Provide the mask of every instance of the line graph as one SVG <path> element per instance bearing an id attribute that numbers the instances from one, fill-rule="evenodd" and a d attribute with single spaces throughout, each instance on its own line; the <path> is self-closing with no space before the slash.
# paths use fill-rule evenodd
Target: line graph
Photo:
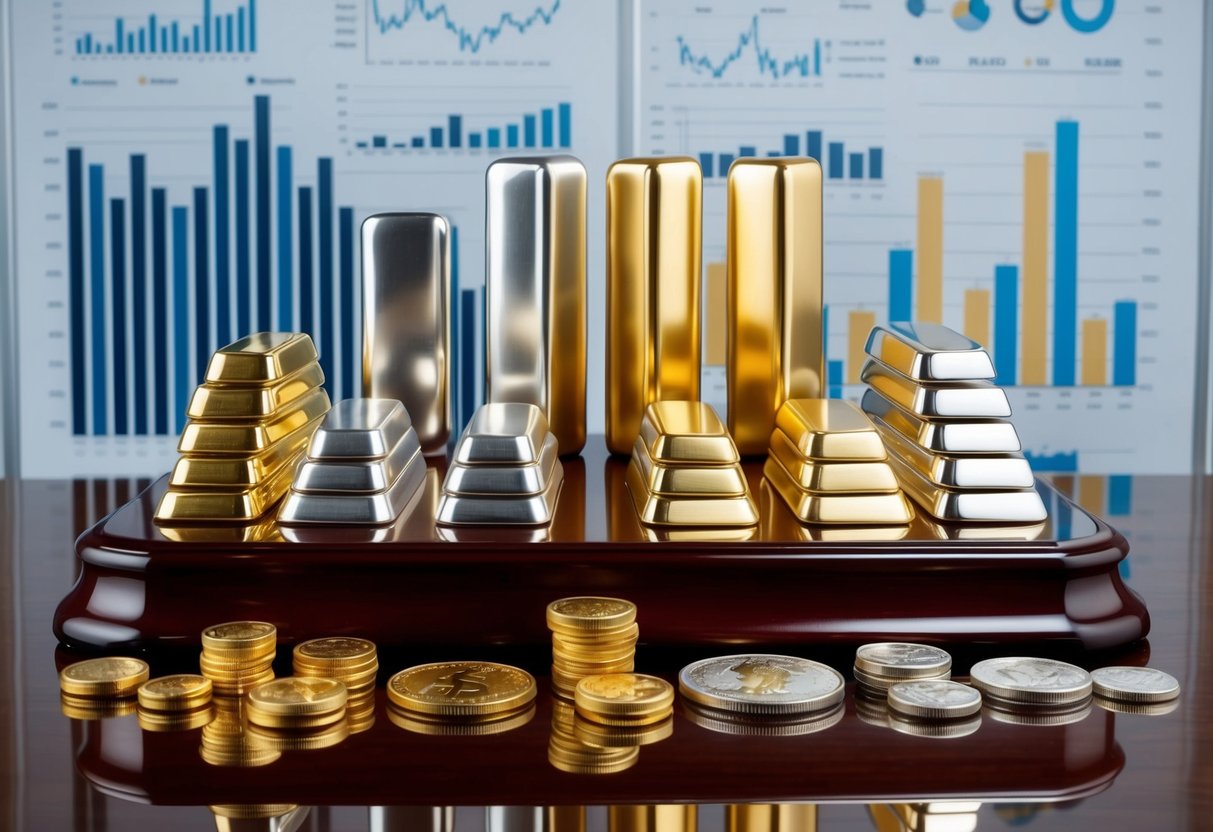
<path id="1" fill-rule="evenodd" d="M 807 51 L 784 58 L 776 57 L 772 50 L 761 43 L 760 15 L 754 14 L 749 26 L 738 35 L 736 46 L 721 58 L 713 58 L 703 54 L 698 54 L 683 34 L 677 36 L 679 66 L 688 67 L 697 74 L 705 74 L 714 79 L 722 79 L 733 65 L 751 53 L 758 73 L 778 80 L 789 76 L 807 78 L 820 76 L 822 63 L 822 42 L 818 39 L 813 39 Z"/>
<path id="2" fill-rule="evenodd" d="M 493 44 L 502 36 L 509 33 L 524 35 L 537 26 L 550 26 L 561 7 L 561 0 L 551 0 L 550 5 L 537 5 L 528 12 L 518 13 L 508 10 L 502 11 L 493 22 L 470 24 L 453 16 L 447 3 L 426 0 L 368 0 L 368 43 L 372 36 L 388 37 L 420 24 L 435 24 L 443 31 L 454 37 L 459 51 L 464 53 L 477 54 L 485 47 Z M 385 9 L 392 5 L 399 7 L 394 12 Z"/>

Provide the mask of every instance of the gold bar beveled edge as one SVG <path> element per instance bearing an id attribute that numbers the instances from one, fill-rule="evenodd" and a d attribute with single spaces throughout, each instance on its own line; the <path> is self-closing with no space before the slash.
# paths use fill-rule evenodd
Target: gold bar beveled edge
<path id="1" fill-rule="evenodd" d="M 188 421 L 178 443 L 179 454 L 195 456 L 230 457 L 253 456 L 264 452 L 276 442 L 311 423 L 328 412 L 330 401 L 326 391 L 318 387 L 299 400 L 298 404 L 269 421 L 249 424 Z M 220 448 L 197 448 L 198 443 L 208 444 L 216 443 L 217 434 L 234 434 L 236 439 L 228 446 Z"/>
<path id="2" fill-rule="evenodd" d="M 260 454 L 249 456 L 231 457 L 180 455 L 170 475 L 169 486 L 178 489 L 201 488 L 211 490 L 227 486 L 237 489 L 254 486 L 278 473 L 283 465 L 295 466 L 304 458 L 311 434 L 323 419 L 322 414 L 271 445 Z M 244 481 L 234 478 L 224 480 L 216 476 L 211 479 L 188 476 L 189 469 L 205 469 L 209 467 L 216 469 L 229 468 L 236 471 L 243 467 L 246 472 L 252 472 L 262 468 L 261 473 Z M 277 457 L 267 468 L 265 462 L 271 457 Z"/>
<path id="3" fill-rule="evenodd" d="M 742 496 L 748 488 L 744 474 L 739 463 L 716 465 L 699 464 L 687 465 L 660 463 L 653 460 L 643 439 L 638 436 L 634 442 L 632 458 L 637 462 L 642 477 L 650 493 L 665 496 Z M 677 480 L 699 478 L 726 480 L 736 484 L 730 487 L 708 489 L 700 488 L 678 488 Z"/>
<path id="4" fill-rule="evenodd" d="M 801 522 L 822 525 L 846 525 L 851 526 L 874 525 L 905 525 L 912 521 L 914 516 L 913 509 L 903 492 L 851 494 L 809 492 L 799 486 L 777 458 L 770 456 L 764 464 L 763 472 L 764 478 L 783 499 L 793 513 Z M 891 517 L 887 509 L 880 509 L 878 513 L 832 519 L 821 517 L 820 510 L 829 504 L 842 505 L 866 504 L 877 505 L 894 502 L 905 511 L 895 517 Z"/>
<path id="5" fill-rule="evenodd" d="M 251 334 L 215 351 L 210 358 L 203 380 L 208 383 L 219 385 L 270 386 L 311 363 L 319 360 L 319 354 L 312 339 L 308 333 L 265 331 Z M 245 352 L 232 349 L 243 342 L 262 337 L 289 335 L 286 341 L 268 350 L 257 352 Z"/>
<path id="6" fill-rule="evenodd" d="M 775 430 L 781 430 L 803 458 L 819 461 L 881 461 L 886 457 L 885 449 L 868 416 L 859 406 L 847 400 L 789 399 L 776 411 Z M 825 426 L 807 421 L 804 414 L 797 412 L 805 409 L 798 404 L 804 401 L 839 402 L 838 406 L 831 404 L 831 409 L 842 408 L 856 417 L 855 421 L 861 423 L 863 427 L 834 431 Z M 843 451 L 830 446 L 843 444 Z"/>
<path id="7" fill-rule="evenodd" d="M 205 491 L 168 489 L 164 493 L 153 517 L 159 524 L 177 524 L 199 522 L 249 522 L 265 517 L 289 490 L 293 474 L 293 467 L 285 466 L 269 479 L 249 488 L 238 491 Z M 226 504 L 230 511 L 214 511 L 209 506 Z"/>
<path id="8" fill-rule="evenodd" d="M 651 403 L 647 408 L 640 427 L 640 436 L 645 443 L 653 460 L 664 464 L 729 464 L 739 462 L 740 458 L 736 445 L 719 416 L 711 406 L 702 402 L 665 401 Z M 721 427 L 719 432 L 703 433 L 669 433 L 664 430 L 662 411 L 673 405 L 697 405 L 700 416 Z"/>
<path id="9" fill-rule="evenodd" d="M 888 465 L 887 458 L 876 460 L 833 460 L 811 459 L 803 456 L 783 431 L 777 427 L 772 433 L 769 456 L 775 456 L 801 490 L 822 495 L 893 493 L 899 489 L 895 475 Z M 892 484 L 858 489 L 843 489 L 823 486 L 819 478 L 831 476 L 828 471 L 854 467 L 863 467 L 874 473 L 879 469 L 887 472 L 887 481 Z"/>
<path id="10" fill-rule="evenodd" d="M 748 490 L 744 495 L 733 497 L 686 497 L 680 498 L 654 494 L 648 491 L 635 460 L 630 458 L 625 476 L 625 482 L 640 522 L 645 526 L 674 527 L 748 527 L 758 524 L 759 518 L 757 508 Z M 656 515 L 664 514 L 668 516 L 669 508 L 675 505 L 688 506 L 696 503 L 713 517 L 711 521 L 700 523 L 662 519 Z M 744 505 L 748 507 L 748 517 L 737 521 L 723 521 L 718 519 L 721 513 L 730 509 L 739 508 Z"/>
<path id="11" fill-rule="evenodd" d="M 190 420 L 200 422 L 221 422 L 271 419 L 313 390 L 321 387 L 325 379 L 321 365 L 317 362 L 311 362 L 295 372 L 267 386 L 241 386 L 229 384 L 223 385 L 205 382 L 196 387 L 188 405 L 186 415 Z M 216 410 L 215 401 L 223 401 L 228 399 L 247 399 L 252 406 L 242 408 L 218 408 L 229 412 L 218 413 L 208 412 L 208 408 Z M 292 389 L 302 382 L 303 386 L 296 392 Z"/>

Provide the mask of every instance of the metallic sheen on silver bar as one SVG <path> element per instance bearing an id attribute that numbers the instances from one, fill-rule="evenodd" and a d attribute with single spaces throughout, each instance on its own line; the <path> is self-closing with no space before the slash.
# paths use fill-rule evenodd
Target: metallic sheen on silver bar
<path id="1" fill-rule="evenodd" d="M 983 491 L 949 489 L 933 484 L 895 454 L 890 454 L 889 461 L 903 490 L 929 514 L 942 521 L 1025 523 L 1038 523 L 1047 519 L 1047 511 L 1037 491 L 1032 488 L 1017 490 Z"/>
<path id="2" fill-rule="evenodd" d="M 542 492 L 551 478 L 558 455 L 558 443 L 553 435 L 549 434 L 544 438 L 538 461 L 532 464 L 516 465 L 467 465 L 452 463 L 447 471 L 444 487 L 448 493 L 459 495 L 533 495 Z"/>
<path id="3" fill-rule="evenodd" d="M 446 218 L 430 213 L 395 213 L 370 216 L 361 225 L 364 311 L 363 396 L 401 400 L 410 415 L 425 455 L 444 453 L 450 434 L 450 409 L 448 371 L 450 328 L 450 229 Z"/>
<path id="4" fill-rule="evenodd" d="M 548 422 L 540 408 L 532 404 L 509 402 L 483 404 L 476 412 L 463 433 L 455 450 L 453 462 L 463 465 L 490 464 L 532 465 L 540 460 L 544 438 L 549 434 Z"/>
<path id="5" fill-rule="evenodd" d="M 1011 408 L 1004 389 L 985 381 L 953 382 L 931 385 L 914 381 L 887 367 L 874 359 L 869 359 L 862 368 L 861 380 L 901 407 L 915 414 L 928 418 L 1003 418 L 1011 416 Z"/>
<path id="6" fill-rule="evenodd" d="M 301 463 L 296 471 L 292 489 L 299 493 L 354 492 L 361 493 L 383 491 L 391 486 L 421 448 L 414 430 L 410 428 L 387 456 L 380 459 L 340 461 L 330 460 L 316 461 L 308 459 Z"/>
<path id="7" fill-rule="evenodd" d="M 1027 488 L 1034 484 L 1034 477 L 1029 463 L 1021 453 L 989 455 L 956 456 L 928 451 L 891 427 L 882 419 L 875 417 L 872 421 L 892 454 L 896 454 L 934 484 L 946 487 L 986 489 Z"/>
<path id="8" fill-rule="evenodd" d="M 337 402 L 330 410 L 312 438 L 307 457 L 314 461 L 334 459 L 382 459 L 390 453 L 413 426 L 409 413 L 399 400 L 379 398 L 352 398 Z"/>
<path id="9" fill-rule="evenodd" d="M 278 520 L 284 524 L 363 524 L 380 525 L 393 522 L 413 498 L 427 475 L 423 456 L 419 448 L 388 490 L 365 494 L 322 494 L 302 493 L 292 490 L 284 500 Z"/>
<path id="10" fill-rule="evenodd" d="M 867 354 L 910 379 L 921 381 L 957 381 L 995 378 L 995 370 L 990 356 L 979 343 L 945 326 L 934 323 L 893 322 L 887 326 L 878 326 L 872 329 L 865 348 Z"/>
<path id="11" fill-rule="evenodd" d="M 1015 428 L 1010 422 L 990 420 L 973 420 L 961 422 L 933 422 L 902 409 L 873 389 L 867 389 L 861 400 L 861 407 L 880 428 L 879 421 L 931 452 L 954 454 L 977 453 L 1011 453 L 1021 451 L 1022 447 Z"/>
<path id="12" fill-rule="evenodd" d="M 486 176 L 486 401 L 532 403 L 543 410 L 564 454 L 578 453 L 585 444 L 586 429 L 586 170 L 574 156 L 556 156 L 501 159 L 490 164 Z"/>
<path id="13" fill-rule="evenodd" d="M 544 492 L 531 496 L 489 496 L 444 494 L 440 503 L 437 516 L 437 523 L 452 525 L 543 525 L 552 521 L 563 478 L 563 466 L 557 460 Z"/>

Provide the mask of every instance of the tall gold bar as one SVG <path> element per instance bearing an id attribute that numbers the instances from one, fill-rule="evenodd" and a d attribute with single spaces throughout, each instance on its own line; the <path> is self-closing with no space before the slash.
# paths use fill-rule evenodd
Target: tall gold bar
<path id="1" fill-rule="evenodd" d="M 728 271 L 728 426 L 741 455 L 765 454 L 777 410 L 788 398 L 816 398 L 823 395 L 825 374 L 822 325 L 822 179 L 820 164 L 811 158 L 744 158 L 735 160 L 728 173 L 727 267 Z"/>
<path id="2" fill-rule="evenodd" d="M 486 176 L 486 400 L 491 403 L 514 402 L 535 404 L 545 413 L 562 455 L 575 454 L 584 447 L 586 435 L 586 174 L 583 163 L 570 155 L 499 159 L 489 166 Z"/>
<path id="3" fill-rule="evenodd" d="M 816 832 L 818 825 L 817 805 L 812 804 L 726 804 L 725 827 L 726 832 Z"/>
<path id="4" fill-rule="evenodd" d="M 686 157 L 624 159 L 613 164 L 607 173 L 607 267 L 606 442 L 611 453 L 630 453 L 646 406 L 657 400 L 699 400 L 701 349 L 700 300 L 702 175 L 697 161 Z"/>
<path id="5" fill-rule="evenodd" d="M 697 806 L 693 804 L 657 804 L 653 805 L 611 805 L 608 810 L 608 832 L 697 832 Z"/>

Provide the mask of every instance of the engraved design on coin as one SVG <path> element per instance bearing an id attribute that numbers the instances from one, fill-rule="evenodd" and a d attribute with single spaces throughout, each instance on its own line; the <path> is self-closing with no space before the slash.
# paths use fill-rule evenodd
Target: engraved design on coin
<path id="1" fill-rule="evenodd" d="M 860 653 L 863 658 L 869 661 L 897 667 L 933 666 L 948 658 L 948 654 L 940 649 L 924 645 L 909 643 L 879 643 L 860 647 Z"/>
<path id="2" fill-rule="evenodd" d="M 203 632 L 208 638 L 223 639 L 233 639 L 240 640 L 257 638 L 267 635 L 274 630 L 274 626 L 261 622 L 232 622 L 209 627 Z"/>
<path id="3" fill-rule="evenodd" d="M 145 666 L 143 662 L 138 660 L 118 658 L 108 658 L 99 660 L 82 662 L 74 666 L 67 668 L 66 674 L 68 678 L 80 681 L 111 681 L 139 674 Z"/>
<path id="4" fill-rule="evenodd" d="M 440 676 L 433 682 L 422 688 L 419 692 L 423 695 L 434 694 L 445 698 L 474 697 L 483 695 L 489 691 L 488 680 L 481 669 L 463 668 Z"/>
<path id="5" fill-rule="evenodd" d="M 623 615 L 630 611 L 632 603 L 618 599 L 595 597 L 566 598 L 552 603 L 552 612 L 565 616 L 581 618 L 603 618 Z"/>
<path id="6" fill-rule="evenodd" d="M 490 704 L 523 696 L 529 691 L 533 698 L 534 682 L 530 675 L 510 666 L 487 663 L 452 662 L 424 665 L 399 672 L 389 680 L 389 687 L 401 696 L 414 700 L 444 701 L 455 700 L 460 704 Z"/>
<path id="7" fill-rule="evenodd" d="M 145 684 L 145 690 L 149 692 L 168 696 L 192 693 L 200 688 L 198 677 L 184 676 L 169 676 L 151 680 Z"/>
<path id="8" fill-rule="evenodd" d="M 790 669 L 760 658 L 751 657 L 728 668 L 732 672 L 736 674 L 740 690 L 753 695 L 763 695 L 786 692 L 793 673 Z"/>
<path id="9" fill-rule="evenodd" d="M 1077 672 L 1066 665 L 1045 660 L 1031 659 L 1024 659 L 1014 663 L 997 666 L 992 669 L 992 675 L 1004 683 L 1023 688 L 1053 690 L 1070 688 L 1080 686 L 1086 681 L 1085 674 Z"/>
<path id="10" fill-rule="evenodd" d="M 633 674 L 607 674 L 587 677 L 584 683 L 591 694 L 604 698 L 625 701 L 639 701 L 665 694 L 668 688 L 661 680 Z"/>
<path id="11" fill-rule="evenodd" d="M 368 652 L 374 647 L 371 643 L 362 639 L 342 637 L 331 637 L 312 641 L 301 646 L 300 654 L 308 657 L 332 659 L 343 658 L 360 655 Z"/>
<path id="12" fill-rule="evenodd" d="M 712 707 L 746 707 L 804 710 L 836 704 L 844 691 L 844 682 L 840 674 L 825 665 L 794 657 L 761 654 L 725 656 L 693 663 L 682 670 L 679 678 L 684 693 L 693 700 Z"/>
<path id="13" fill-rule="evenodd" d="M 1096 694 L 1111 698 L 1123 698 L 1155 701 L 1177 697 L 1180 691 L 1178 680 L 1169 674 L 1153 668 L 1144 667 L 1112 666 L 1097 669 L 1091 672 Z"/>
<path id="14" fill-rule="evenodd" d="M 909 702 L 927 707 L 951 707 L 967 705 L 981 698 L 979 692 L 958 683 L 941 680 L 937 681 L 918 681 L 895 685 L 896 693 L 900 698 Z"/>

